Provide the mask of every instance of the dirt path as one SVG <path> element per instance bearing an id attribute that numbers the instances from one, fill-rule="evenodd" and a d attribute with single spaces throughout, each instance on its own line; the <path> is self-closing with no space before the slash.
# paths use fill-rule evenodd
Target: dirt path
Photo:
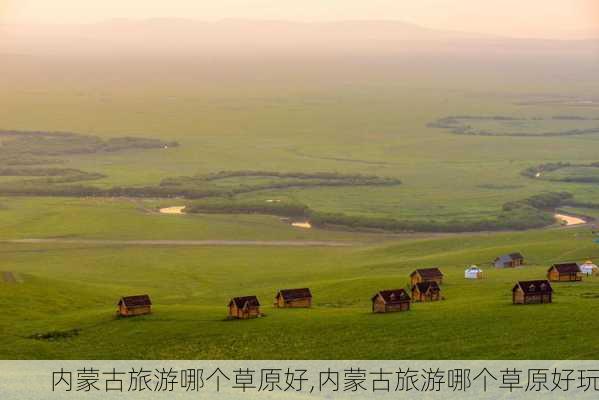
<path id="1" fill-rule="evenodd" d="M 29 239 L 2 240 L 0 243 L 23 244 L 74 244 L 107 245 L 125 245 L 148 246 L 159 246 L 163 245 L 170 246 L 247 246 L 270 247 L 347 247 L 359 245 L 362 243 L 352 242 L 318 241 L 302 241 L 298 240 L 278 241 L 250 240 L 117 240 L 95 239 L 38 239 L 32 238 Z"/>

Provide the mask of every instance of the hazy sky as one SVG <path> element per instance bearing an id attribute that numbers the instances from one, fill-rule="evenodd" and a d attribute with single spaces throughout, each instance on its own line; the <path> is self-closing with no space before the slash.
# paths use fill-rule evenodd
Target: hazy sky
<path id="1" fill-rule="evenodd" d="M 370 19 L 401 20 L 433 28 L 516 36 L 562 38 L 599 37 L 599 0 L 0 0 L 0 22 L 37 22 L 50 23 L 95 22 L 112 18 L 184 17 L 210 21 L 229 18 L 272 19 L 315 21 Z"/>

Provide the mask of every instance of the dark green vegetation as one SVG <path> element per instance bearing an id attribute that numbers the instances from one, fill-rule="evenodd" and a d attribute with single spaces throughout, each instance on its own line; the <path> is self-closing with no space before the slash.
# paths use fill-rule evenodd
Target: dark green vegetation
<path id="1" fill-rule="evenodd" d="M 32 179 L 24 179 L 0 183 L 0 193 L 8 195 L 15 194 L 53 194 L 55 190 L 62 193 L 69 192 L 76 196 L 76 187 L 61 187 L 54 189 L 51 185 L 96 180 L 106 178 L 104 174 L 84 171 L 73 168 L 58 168 L 44 165 L 65 164 L 63 157 L 83 154 L 90 155 L 139 149 L 152 149 L 177 146 L 177 142 L 166 142 L 156 139 L 129 137 L 118 137 L 105 140 L 99 137 L 66 132 L 51 132 L 0 130 L 0 177 L 39 177 Z"/>
<path id="2" fill-rule="evenodd" d="M 599 133 L 599 118 L 587 118 L 579 116 L 554 116 L 548 120 L 541 117 L 526 118 L 506 116 L 476 116 L 460 115 L 441 118 L 428 124 L 429 127 L 447 129 L 453 134 L 464 135 L 491 136 L 524 137 L 542 137 L 571 136 L 593 134 Z M 546 127 L 554 128 L 561 125 L 563 130 L 553 131 L 548 131 L 542 130 Z M 585 128 L 570 128 L 573 126 L 580 126 L 581 124 Z"/>
<path id="3" fill-rule="evenodd" d="M 255 171 L 247 170 L 245 171 L 222 171 L 205 175 L 199 175 L 188 177 L 166 178 L 160 182 L 160 190 L 189 198 L 208 197 L 231 197 L 239 194 L 271 190 L 277 190 L 293 188 L 300 188 L 370 186 L 394 186 L 402 184 L 399 179 L 355 174 L 345 174 L 325 172 L 306 173 L 298 172 L 289 172 Z"/>
<path id="4" fill-rule="evenodd" d="M 560 206 L 572 204 L 564 202 L 572 196 L 567 193 L 547 193 L 534 196 L 524 200 L 505 203 L 502 211 L 497 217 L 476 221 L 464 221 L 459 219 L 444 221 L 403 221 L 394 219 L 359 216 L 355 216 L 339 213 L 325 213 L 312 210 L 306 205 L 298 203 L 279 202 L 233 201 L 225 199 L 216 199 L 209 201 L 195 202 L 185 210 L 191 213 L 221 213 L 225 214 L 250 213 L 256 213 L 307 219 L 314 226 L 331 228 L 340 227 L 361 230 L 378 230 L 394 232 L 464 232 L 510 230 L 519 230 L 543 227 L 554 223 L 553 211 Z"/>
<path id="5" fill-rule="evenodd" d="M 599 183 L 599 162 L 595 162 L 587 164 L 580 164 L 568 162 L 559 162 L 555 163 L 551 163 L 543 164 L 525 169 L 522 173 L 522 175 L 532 178 L 556 182 Z"/>
<path id="6" fill-rule="evenodd" d="M 595 162 L 586 164 L 579 164 L 567 162 L 556 162 L 543 164 L 525 169 L 521 175 L 534 179 L 555 182 L 590 184 L 599 183 L 599 162 Z M 550 202 L 549 207 L 540 207 L 543 208 L 555 208 L 564 206 L 581 209 L 589 209 L 594 210 L 599 209 L 599 202 L 595 201 L 581 201 L 575 198 L 570 194 L 562 192 L 559 198 L 555 198 Z"/>
<path id="7" fill-rule="evenodd" d="M 134 149 L 145 149 L 162 148 L 166 146 L 177 146 L 177 142 L 166 142 L 156 139 L 133 137 L 118 137 L 105 140 L 100 137 L 67 132 L 24 131 L 6 130 L 0 130 L 0 137 L 2 141 L 2 147 L 0 147 L 0 163 L 16 164 L 24 156 L 38 157 L 57 156 L 66 156 L 80 154 L 94 154 L 104 152 L 113 152 Z M 43 159 L 37 162 L 41 164 L 48 162 Z"/>
<path id="8" fill-rule="evenodd" d="M 106 178 L 103 174 L 86 173 L 79 170 L 60 168 L 27 168 L 23 169 L 7 168 L 0 171 L 0 176 L 45 176 L 41 178 L 0 184 L 0 193 L 5 195 L 36 196 L 156 197 L 161 198 L 180 197 L 188 199 L 217 198 L 212 201 L 198 202 L 188 209 L 191 213 L 204 212 L 233 214 L 240 213 L 259 213 L 290 217 L 308 218 L 313 225 L 320 227 L 341 227 L 355 229 L 381 230 L 395 232 L 461 232 L 491 230 L 528 229 L 551 225 L 554 221 L 550 204 L 534 200 L 551 197 L 551 193 L 534 196 L 529 199 L 504 204 L 501 213 L 494 217 L 471 221 L 464 221 L 460 219 L 417 221 L 404 221 L 387 217 L 362 216 L 333 212 L 322 212 L 310 209 L 308 205 L 297 202 L 230 200 L 235 196 L 248 193 L 292 189 L 327 187 L 393 186 L 402 184 L 399 179 L 357 174 L 345 174 L 325 172 L 304 173 L 243 170 L 237 171 L 223 171 L 207 174 L 163 179 L 158 186 L 100 188 L 92 186 L 72 185 L 53 185 L 59 183 L 68 183 Z M 156 147 L 167 146 L 157 140 Z M 563 204 L 556 202 L 554 208 Z M 137 143 L 130 139 L 131 144 Z"/>

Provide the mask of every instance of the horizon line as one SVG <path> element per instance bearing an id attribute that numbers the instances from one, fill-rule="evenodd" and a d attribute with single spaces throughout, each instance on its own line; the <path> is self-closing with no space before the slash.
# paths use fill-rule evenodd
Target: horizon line
<path id="1" fill-rule="evenodd" d="M 592 32 L 585 30 L 581 30 L 571 29 L 564 32 L 580 33 L 581 37 L 576 38 L 568 37 L 562 37 L 548 34 L 547 36 L 513 35 L 501 33 L 484 33 L 479 31 L 459 30 L 437 28 L 401 19 L 382 19 L 378 18 L 366 19 L 313 20 L 301 19 L 289 19 L 234 17 L 227 17 L 215 19 L 204 19 L 191 17 L 177 16 L 159 16 L 155 17 L 119 17 L 107 18 L 96 21 L 65 21 L 57 22 L 51 21 L 21 20 L 16 20 L 0 21 L 0 27 L 5 26 L 86 26 L 99 25 L 116 21 L 137 22 L 166 21 L 184 21 L 207 24 L 216 24 L 230 22 L 276 23 L 304 25 L 355 23 L 379 23 L 400 24 L 431 31 L 475 35 L 487 38 L 506 39 L 518 39 L 564 41 L 588 41 L 599 40 L 599 32 Z"/>

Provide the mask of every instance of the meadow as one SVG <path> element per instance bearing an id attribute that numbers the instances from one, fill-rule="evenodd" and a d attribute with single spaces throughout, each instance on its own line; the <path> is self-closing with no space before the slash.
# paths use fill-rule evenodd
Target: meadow
<path id="1" fill-rule="evenodd" d="M 556 226 L 518 232 L 504 208 L 526 206 L 534 197 L 567 191 L 576 202 L 565 209 L 598 218 L 599 186 L 592 182 L 539 179 L 523 174 L 529 168 L 562 161 L 584 166 L 596 162 L 599 134 L 524 137 L 457 135 L 429 123 L 453 115 L 507 115 L 524 119 L 543 118 L 543 125 L 529 128 L 535 132 L 553 129 L 552 117 L 563 115 L 580 117 L 557 121 L 560 129 L 586 129 L 598 113 L 597 103 L 583 104 L 577 100 L 599 95 L 594 58 L 555 58 L 553 53 L 494 55 L 488 59 L 475 54 L 417 53 L 317 54 L 306 63 L 305 54 L 211 58 L 68 58 L 2 54 L 0 130 L 75 132 L 95 151 L 54 154 L 21 154 L 31 175 L 4 164 L 0 176 L 0 271 L 9 272 L 16 282 L 0 282 L 0 359 L 104 359 L 313 359 L 486 359 L 593 359 L 599 349 L 593 337 L 599 323 L 593 315 L 599 296 L 598 278 L 556 285 L 553 305 L 516 307 L 511 304 L 511 288 L 518 279 L 541 279 L 552 262 L 599 258 L 599 250 L 589 227 L 561 229 Z M 504 223 L 505 232 L 391 234 L 371 229 L 299 229 L 273 215 L 254 211 L 272 200 L 327 215 L 406 221 L 415 224 L 473 224 L 490 219 Z M 409 313 L 372 315 L 369 298 L 379 290 L 406 286 L 412 269 L 439 265 L 447 277 L 443 288 L 444 302 L 415 304 Z M 252 321 L 225 321 L 227 303 L 231 296 L 258 294 L 266 316 Z M 310 286 L 314 294 L 314 308 L 307 310 L 275 310 L 271 305 L 278 288 Z M 164 196 L 124 196 L 166 183 L 186 183 L 220 193 L 204 203 L 171 192 Z M 120 296 L 149 293 L 155 305 L 153 315 L 128 319 L 115 319 L 115 306 Z M 222 240 L 326 242 L 312 246 L 133 244 L 141 240 Z M 1 191 L 26 179 L 30 188 L 64 188 L 76 182 L 95 191 L 53 196 Z M 512 270 L 494 270 L 488 264 L 498 255 L 519 250 L 526 256 L 527 266 Z M 483 266 L 486 279 L 466 282 L 462 271 L 471 264 Z M 207 183 L 204 178 L 221 171 L 262 171 L 251 176 L 229 176 Z M 181 215 L 160 215 L 159 207 L 194 206 L 197 212 Z M 370 177 L 367 185 L 343 185 L 356 177 Z M 544 209 L 540 227 L 554 222 Z M 481 120 L 476 129 L 498 129 Z M 22 239 L 57 239 L 53 242 L 27 242 Z M 347 246 L 324 246 L 330 241 Z M 104 151 L 112 143 L 118 150 Z"/>
<path id="2" fill-rule="evenodd" d="M 62 158 L 61 168 L 71 168 L 105 177 L 84 182 L 97 188 L 157 186 L 163 179 L 227 171 L 250 170 L 316 173 L 362 174 L 401 180 L 402 185 L 379 187 L 292 187 L 238 195 L 240 200 L 263 200 L 274 198 L 300 203 L 320 212 L 421 221 L 478 220 L 497 216 L 504 203 L 523 199 L 544 192 L 569 191 L 582 201 L 591 201 L 598 193 L 597 185 L 529 180 L 520 174 L 525 168 L 549 162 L 568 161 L 595 163 L 597 134 L 562 137 L 490 137 L 453 135 L 446 130 L 427 126 L 430 122 L 448 115 L 506 115 L 525 118 L 544 117 L 543 124 L 566 124 L 568 129 L 585 128 L 597 115 L 596 106 L 576 107 L 551 103 L 520 104 L 532 93 L 581 96 L 597 90 L 590 81 L 562 84 L 528 71 L 510 74 L 513 86 L 505 88 L 500 76 L 478 64 L 463 71 L 441 71 L 428 66 L 397 64 L 405 79 L 394 83 L 392 66 L 369 65 L 367 71 L 354 71 L 351 65 L 336 76 L 331 69 L 339 60 L 318 60 L 315 69 L 298 74 L 285 59 L 264 72 L 280 68 L 264 79 L 250 78 L 264 65 L 241 59 L 243 67 L 216 72 L 204 64 L 154 65 L 141 72 L 133 69 L 118 71 L 124 82 L 109 75 L 96 75 L 99 68 L 114 71 L 115 65 L 91 65 L 79 60 L 74 66 L 81 74 L 70 76 L 61 61 L 46 61 L 46 77 L 37 76 L 26 68 L 29 60 L 8 60 L 3 85 L 6 95 L 0 101 L 0 115 L 3 129 L 77 132 L 102 138 L 137 137 L 179 143 L 179 147 L 122 151 L 99 154 L 77 154 Z M 587 119 L 552 120 L 559 115 L 577 116 Z M 204 75 L 189 69 L 197 66 Z M 424 82 L 433 89 L 422 89 Z M 443 79 L 449 73 L 454 80 Z M 164 75 L 169 67 L 173 74 Z"/>
<path id="3" fill-rule="evenodd" d="M 547 305 L 517 306 L 511 305 L 511 288 L 517 280 L 543 278 L 550 263 L 598 257 L 599 248 L 588 229 L 555 229 L 533 232 L 428 237 L 388 237 L 376 242 L 353 234 L 352 247 L 327 248 L 259 247 L 255 246 L 213 247 L 72 243 L 24 244 L 0 243 L 3 260 L 2 269 L 13 273 L 18 283 L 0 283 L 1 326 L 0 355 L 6 359 L 26 358 L 41 359 L 123 359 L 131 358 L 156 359 L 448 359 L 593 359 L 599 350 L 595 341 L 587 340 L 599 327 L 593 314 L 599 300 L 599 280 L 595 277 L 586 278 L 582 283 L 554 283 L 554 303 Z M 442 290 L 445 301 L 413 304 L 411 312 L 375 315 L 370 312 L 370 297 L 383 288 L 407 287 L 412 269 L 437 265 L 446 275 Z M 226 321 L 229 298 L 250 293 L 259 296 L 265 317 L 247 321 Z M 152 315 L 126 319 L 115 318 L 116 303 L 123 294 L 150 293 L 154 304 Z M 277 310 L 272 305 L 277 289 L 310 286 L 314 296 L 313 309 Z M 517 250 L 526 256 L 526 266 L 516 269 L 496 270 L 489 265 L 494 256 Z M 463 270 L 472 263 L 484 267 L 485 279 L 473 281 L 464 279 Z M 196 226 L 215 225 L 214 220 L 192 215 Z M 316 231 L 303 232 L 303 240 L 320 237 Z M 116 219 L 115 210 L 105 209 L 104 218 Z M 136 209 L 126 212 L 133 222 Z M 165 221 L 180 217 L 160 216 Z"/>

